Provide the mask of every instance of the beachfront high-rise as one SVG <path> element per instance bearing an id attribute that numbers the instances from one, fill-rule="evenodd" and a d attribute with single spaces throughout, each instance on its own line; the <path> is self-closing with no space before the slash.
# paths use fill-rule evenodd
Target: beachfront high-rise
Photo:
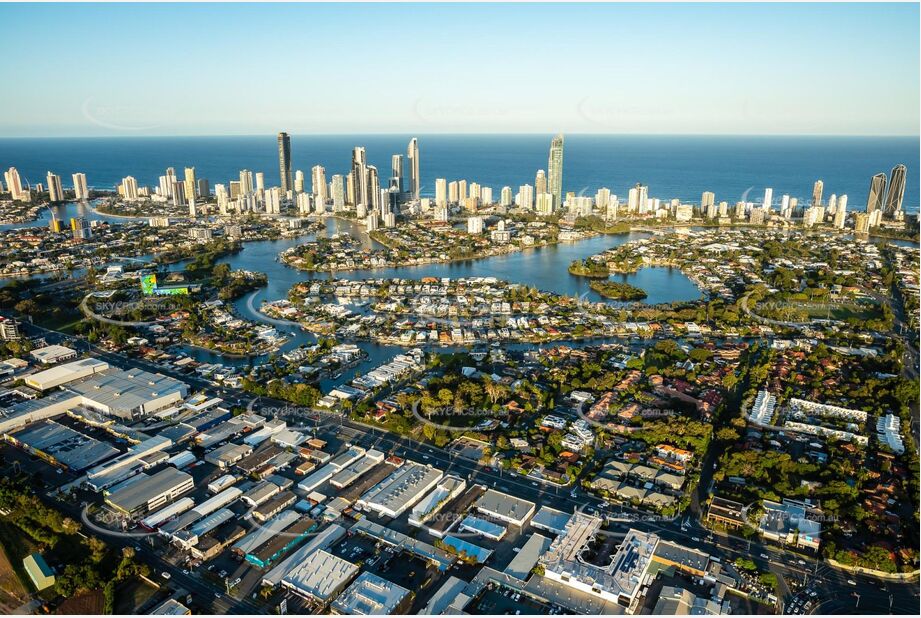
<path id="1" fill-rule="evenodd" d="M 280 132 L 278 135 L 278 146 L 280 179 L 280 186 L 283 194 L 293 189 L 293 185 L 290 146 L 290 138 L 286 132 Z"/>
<path id="2" fill-rule="evenodd" d="M 421 182 L 420 171 L 419 150 L 418 139 L 414 137 L 410 140 L 407 153 L 409 164 L 409 189 L 412 194 L 412 199 L 419 199 L 420 195 Z"/>
<path id="3" fill-rule="evenodd" d="M 891 171 L 889 179 L 889 190 L 886 201 L 885 208 L 885 213 L 887 217 L 892 217 L 902 210 L 906 179 L 906 166 L 903 164 L 897 164 Z"/>
<path id="4" fill-rule="evenodd" d="M 871 214 L 876 211 L 882 209 L 886 186 L 887 179 L 885 173 L 878 173 L 872 177 L 867 202 L 866 213 Z"/>
<path id="5" fill-rule="evenodd" d="M 89 194 L 86 176 L 86 174 L 77 172 L 72 175 L 75 197 L 76 200 L 85 200 L 89 198 Z"/>
<path id="6" fill-rule="evenodd" d="M 553 207 L 555 211 L 560 208 L 562 204 L 563 153 L 564 141 L 562 134 L 558 134 L 551 142 L 548 164 L 548 192 L 553 195 Z"/>
<path id="7" fill-rule="evenodd" d="M 59 202 L 64 200 L 64 197 L 61 180 L 60 176 L 49 171 L 48 170 L 46 177 L 49 196 L 49 202 Z"/>
<path id="8" fill-rule="evenodd" d="M 403 181 L 404 169 L 404 158 L 402 154 L 393 154 L 391 162 L 391 174 L 390 183 L 391 187 L 395 188 L 399 193 L 403 193 L 404 189 Z"/>
<path id="9" fill-rule="evenodd" d="M 822 201 L 824 185 L 823 181 L 820 179 L 815 182 L 813 192 L 813 200 L 812 205 L 817 206 L 821 205 Z"/>
<path id="10" fill-rule="evenodd" d="M 328 187 L 326 177 L 326 172 L 324 166 L 316 165 L 311 169 L 312 193 L 313 197 L 318 203 L 325 204 L 328 198 Z"/>
<path id="11" fill-rule="evenodd" d="M 355 147 L 353 150 L 352 163 L 350 178 L 352 185 L 350 192 L 353 206 L 361 204 L 367 207 L 369 203 L 368 192 L 368 181 L 366 151 L 364 147 Z"/>

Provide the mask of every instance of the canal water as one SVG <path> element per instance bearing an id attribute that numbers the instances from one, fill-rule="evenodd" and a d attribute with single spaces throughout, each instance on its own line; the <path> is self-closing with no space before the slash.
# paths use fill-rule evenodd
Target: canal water
<path id="1" fill-rule="evenodd" d="M 475 277 L 492 277 L 530 285 L 543 290 L 599 301 L 604 300 L 589 288 L 589 279 L 571 275 L 566 271 L 571 262 L 636 239 L 648 237 L 648 233 L 631 232 L 617 235 L 599 236 L 581 241 L 531 249 L 494 257 L 441 264 L 360 270 L 332 274 L 303 271 L 288 267 L 277 259 L 281 252 L 314 239 L 317 235 L 309 234 L 294 238 L 246 243 L 242 251 L 219 260 L 232 268 L 261 271 L 268 275 L 268 285 L 234 302 L 238 315 L 253 321 L 266 321 L 258 310 L 262 302 L 284 298 L 295 283 L 306 280 L 335 278 L 358 279 L 370 278 Z M 647 303 L 665 303 L 692 300 L 701 297 L 701 291 L 676 268 L 645 268 L 634 274 L 616 276 L 648 291 Z M 321 386 L 327 387 L 350 380 L 353 376 L 389 360 L 403 351 L 403 347 L 361 342 L 360 346 L 368 353 L 368 359 Z M 247 359 L 231 358 L 196 348 L 186 348 L 184 352 L 199 361 L 242 367 L 264 361 L 264 356 Z M 370 240 L 361 226 L 346 220 L 327 218 L 325 235 L 347 233 L 377 248 L 378 244 Z M 274 324 L 279 331 L 287 333 L 290 338 L 282 348 L 281 352 L 315 342 L 315 337 L 295 326 Z M 534 347 L 528 344 L 507 345 L 510 349 Z M 171 269 L 183 269 L 182 263 L 171 265 Z M 445 353 L 454 348 L 444 348 Z"/>

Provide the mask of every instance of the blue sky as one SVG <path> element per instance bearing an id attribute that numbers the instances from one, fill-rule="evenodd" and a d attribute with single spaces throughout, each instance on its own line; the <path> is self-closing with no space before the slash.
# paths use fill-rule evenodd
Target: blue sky
<path id="1" fill-rule="evenodd" d="M 4 95 L 0 100 L 0 137 L 32 136 L 255 134 L 286 130 L 292 133 L 426 133 L 557 132 L 672 134 L 798 134 L 919 135 L 919 9 L 917 4 L 609 4 L 455 5 L 441 4 L 254 4 L 30 5 L 2 4 L 0 10 Z"/>

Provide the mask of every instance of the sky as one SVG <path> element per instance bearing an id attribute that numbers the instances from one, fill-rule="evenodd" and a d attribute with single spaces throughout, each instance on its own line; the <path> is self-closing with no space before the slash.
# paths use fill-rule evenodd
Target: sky
<path id="1" fill-rule="evenodd" d="M 0 100 L 0 137 L 264 134 L 285 130 L 291 133 L 528 133 L 904 135 L 919 135 L 919 4 L 819 4 L 183 4 L 0 5 L 4 93 Z"/>

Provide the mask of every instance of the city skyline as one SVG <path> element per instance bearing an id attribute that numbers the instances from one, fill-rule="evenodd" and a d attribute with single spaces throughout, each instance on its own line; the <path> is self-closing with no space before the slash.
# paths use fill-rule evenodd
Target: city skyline
<path id="1" fill-rule="evenodd" d="M 519 7 L 504 5 L 366 5 L 231 5 L 151 5 L 57 6 L 51 15 L 42 6 L 2 5 L 0 13 L 10 30 L 0 47 L 19 60 L 8 69 L 7 79 L 19 85 L 0 105 L 0 134 L 4 136 L 243 135 L 272 132 L 281 124 L 292 134 L 393 133 L 535 133 L 783 135 L 919 135 L 918 5 L 914 4 L 671 5 L 667 8 L 629 4 L 560 6 L 551 3 L 530 6 L 528 25 L 519 24 Z M 387 89 L 393 81 L 390 56 L 380 52 L 397 37 L 406 60 L 388 99 L 351 96 L 350 89 L 316 89 L 311 84 L 334 83 L 336 66 L 360 64 L 368 91 Z M 172 67 L 185 66 L 187 56 L 197 59 L 188 78 L 219 85 L 212 95 L 174 96 Z M 501 96 L 505 92 L 528 92 L 535 70 L 566 75 L 559 88 L 522 97 Z M 471 86 L 459 92 L 444 89 L 444 75 L 469 74 Z M 29 24 L 40 20 L 48 35 L 42 47 L 28 46 Z M 311 23 L 311 39 L 303 46 L 281 48 L 304 23 Z M 859 86 L 871 72 L 879 83 L 887 83 L 887 98 Z M 45 88 L 51 66 L 65 97 L 49 97 Z M 346 22 L 352 31 L 365 34 L 357 44 L 338 35 Z M 219 86 L 232 77 L 243 80 L 231 97 Z M 568 31 L 565 53 L 545 43 Z M 472 21 L 485 25 L 484 34 L 470 37 L 467 27 Z M 643 50 L 633 56 L 616 53 L 618 47 Z M 433 42 L 443 38 L 456 42 L 447 50 Z M 771 45 L 754 44 L 766 35 Z M 30 48 L 29 56 L 14 50 Z"/>

